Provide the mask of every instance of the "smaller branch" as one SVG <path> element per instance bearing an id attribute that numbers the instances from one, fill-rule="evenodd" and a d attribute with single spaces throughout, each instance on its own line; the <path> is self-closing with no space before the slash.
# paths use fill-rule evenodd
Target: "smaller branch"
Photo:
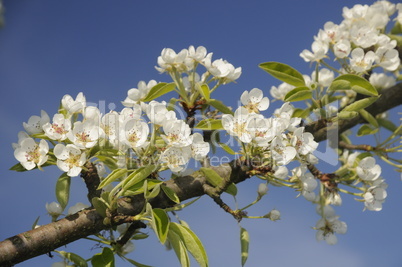
<path id="1" fill-rule="evenodd" d="M 117 240 L 116 243 L 117 244 L 121 246 L 123 246 L 128 242 L 138 229 L 142 228 L 146 228 L 146 224 L 143 223 L 143 222 L 136 220 L 138 221 L 134 221 L 128 228 L 122 237 Z"/>
<path id="2" fill-rule="evenodd" d="M 337 190 L 337 184 L 335 181 L 335 180 L 338 176 L 336 174 L 332 173 L 323 173 L 319 170 L 312 164 L 308 164 L 307 166 L 309 170 L 313 175 L 315 177 L 324 185 L 326 189 L 330 191 Z"/>
<path id="3" fill-rule="evenodd" d="M 351 150 L 355 150 L 372 151 L 383 151 L 387 150 L 385 148 L 377 147 L 369 145 L 361 144 L 363 145 L 357 145 L 349 144 L 343 141 L 340 141 L 339 143 L 339 147 Z"/>
<path id="4" fill-rule="evenodd" d="M 241 221 L 244 216 L 246 216 L 246 214 L 244 211 L 238 210 L 233 210 L 225 203 L 223 201 L 217 193 L 219 191 L 218 188 L 215 188 L 207 184 L 204 184 L 203 186 L 205 193 L 211 197 L 214 201 L 217 204 L 226 212 L 230 214 L 239 222 Z"/>
<path id="5" fill-rule="evenodd" d="M 84 179 L 88 192 L 87 196 L 90 203 L 92 203 L 92 199 L 95 197 L 100 197 L 102 191 L 101 189 L 97 189 L 100 183 L 100 179 L 98 175 L 97 170 L 95 166 L 92 162 L 86 162 L 85 166 L 87 170 L 86 171 L 82 171 L 81 176 Z"/>

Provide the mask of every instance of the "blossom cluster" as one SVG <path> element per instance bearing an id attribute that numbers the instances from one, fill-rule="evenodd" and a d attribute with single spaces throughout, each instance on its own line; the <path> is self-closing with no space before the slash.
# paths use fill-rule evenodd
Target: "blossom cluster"
<path id="1" fill-rule="evenodd" d="M 291 104 L 285 103 L 278 109 L 274 112 L 274 116 L 269 118 L 264 117 L 260 112 L 269 108 L 269 101 L 267 97 L 263 97 L 262 91 L 257 88 L 253 88 L 250 92 L 246 91 L 242 94 L 241 99 L 242 105 L 234 113 L 234 115 L 226 114 L 222 115 L 222 126 L 230 135 L 238 138 L 238 140 L 247 145 L 247 149 L 252 151 L 253 156 L 259 155 L 263 158 L 272 158 L 272 165 L 277 166 L 284 166 L 295 160 L 310 162 L 314 162 L 317 160 L 313 154 L 318 145 L 314 140 L 312 134 L 304 131 L 304 127 L 298 127 L 302 119 L 293 117 L 292 116 L 294 108 Z"/>
<path id="2" fill-rule="evenodd" d="M 334 78 L 334 72 L 324 67 L 331 68 L 340 74 L 351 73 L 351 74 L 364 75 L 370 73 L 369 78 L 370 83 L 378 89 L 383 89 L 395 85 L 397 79 L 392 75 L 388 75 L 383 72 L 396 72 L 400 67 L 400 60 L 397 48 L 397 41 L 391 38 L 385 33 L 387 25 L 391 20 L 392 16 L 397 13 L 395 20 L 400 24 L 402 16 L 402 4 L 394 4 L 387 1 L 378 1 L 371 5 L 362 5 L 358 4 L 350 8 L 345 7 L 343 10 L 343 16 L 344 20 L 339 24 L 330 21 L 324 24 L 324 26 L 315 37 L 310 50 L 304 49 L 299 55 L 307 62 L 316 62 L 320 65 L 320 69 L 317 81 L 314 76 L 317 72 L 313 71 L 312 78 L 304 74 L 304 78 L 307 86 L 313 89 L 318 86 L 328 87 Z M 272 86 L 271 91 L 272 98 L 283 100 L 286 94 L 295 87 L 286 83 L 283 83 L 278 86 Z M 331 52 L 334 57 L 334 61 L 338 62 L 340 66 L 338 70 L 323 61 L 330 57 Z"/>
<path id="3" fill-rule="evenodd" d="M 80 174 L 85 163 L 89 160 L 90 150 L 101 142 L 106 142 L 111 147 L 124 154 L 128 150 L 132 150 L 136 158 L 147 157 L 153 154 L 155 162 L 168 167 L 174 172 L 181 171 L 191 158 L 201 160 L 209 151 L 209 144 L 204 141 L 200 133 L 192 133 L 190 128 L 185 121 L 178 119 L 175 112 L 167 109 L 166 102 L 151 101 L 150 103 L 135 104 L 124 108 L 119 112 L 111 111 L 103 115 L 97 107 L 87 106 L 85 96 L 80 92 L 74 100 L 70 95 L 65 95 L 61 101 L 62 107 L 59 113 L 55 114 L 52 121 L 46 112 L 42 111 L 41 116 L 33 116 L 23 125 L 26 132 L 20 132 L 18 143 L 14 145 L 16 159 L 28 170 L 41 166 L 47 162 L 50 151 L 55 157 L 57 166 L 69 176 L 76 176 Z M 154 149 L 157 134 L 164 144 L 157 150 Z M 144 117 L 143 112 L 154 127 L 152 135 L 156 138 L 151 139 L 149 125 Z M 49 142 L 55 145 L 53 150 L 49 149 Z M 34 138 L 41 136 L 41 140 L 38 144 Z M 77 119 L 80 114 L 82 120 Z"/>

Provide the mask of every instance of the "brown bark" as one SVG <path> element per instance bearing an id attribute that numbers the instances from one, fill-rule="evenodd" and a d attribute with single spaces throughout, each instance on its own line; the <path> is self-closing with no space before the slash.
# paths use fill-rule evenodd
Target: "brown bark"
<path id="1" fill-rule="evenodd" d="M 46 253 L 79 239 L 99 232 L 108 227 L 103 224 L 103 218 L 93 209 L 88 209 L 77 213 L 60 220 L 17 235 L 0 242 L 0 266 L 9 266 Z M 190 176 L 180 177 L 166 181 L 164 184 L 172 189 L 182 201 L 205 194 L 203 186 L 206 182 L 206 177 L 199 171 Z M 346 130 L 351 128 L 356 125 L 365 121 L 359 116 L 350 120 L 340 120 L 337 127 L 316 122 L 310 124 L 306 126 L 306 131 L 313 133 L 316 141 L 322 141 L 334 135 L 338 135 Z M 374 116 L 402 104 L 402 83 L 381 92 L 381 97 L 366 110 Z M 213 168 L 222 177 L 236 183 L 240 183 L 249 177 L 247 166 L 239 166 L 235 164 L 238 161 L 233 161 L 229 164 L 225 164 Z M 118 215 L 136 215 L 141 211 L 145 203 L 144 198 L 140 195 L 119 199 Z M 173 202 L 161 191 L 159 195 L 150 201 L 151 205 L 155 208 L 164 208 L 174 206 Z"/>

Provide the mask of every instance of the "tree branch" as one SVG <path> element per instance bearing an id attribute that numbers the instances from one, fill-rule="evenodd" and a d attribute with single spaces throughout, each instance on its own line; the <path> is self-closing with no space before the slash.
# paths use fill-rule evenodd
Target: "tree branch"
<path id="1" fill-rule="evenodd" d="M 356 125 L 365 122 L 365 119 L 359 115 L 353 119 L 347 120 L 339 120 L 338 122 L 334 123 L 323 124 L 318 121 L 313 122 L 309 124 L 305 127 L 305 131 L 313 134 L 314 140 L 318 142 L 323 141 L 327 139 L 332 140 L 337 137 L 342 133 L 347 130 L 352 128 Z M 381 91 L 381 95 L 378 100 L 366 109 L 371 115 L 375 116 L 402 104 L 402 83 L 398 83 L 397 85 Z"/>
<path id="2" fill-rule="evenodd" d="M 10 266 L 26 260 L 49 252 L 57 248 L 87 236 L 98 233 L 102 230 L 107 229 L 107 226 L 103 224 L 103 218 L 93 209 L 87 209 L 57 221 L 17 235 L 0 242 L 0 266 Z M 180 177 L 166 181 L 165 185 L 172 189 L 182 201 L 195 197 L 201 196 L 205 194 L 203 187 L 206 182 L 206 178 L 201 171 L 197 171 L 193 175 Z M 314 122 L 306 126 L 306 131 L 311 132 L 313 134 L 316 141 L 322 141 L 333 136 L 337 136 L 341 133 L 364 121 L 363 117 L 359 116 L 350 120 L 339 120 L 337 124 L 323 125 L 318 122 Z M 402 82 L 390 88 L 382 91 L 381 96 L 374 104 L 367 108 L 366 110 L 374 116 L 402 104 Z M 220 176 L 236 184 L 245 180 L 250 177 L 249 173 L 250 167 L 244 165 L 240 166 L 235 160 L 230 163 L 211 168 L 215 170 Z M 135 215 L 140 213 L 145 204 L 145 200 L 142 195 L 137 195 L 132 197 L 125 197 L 120 199 L 118 205 L 117 213 L 123 215 Z M 157 196 L 149 201 L 153 208 L 163 208 L 172 207 L 175 203 L 162 192 Z M 91 195 L 97 195 L 96 190 L 92 190 Z"/>

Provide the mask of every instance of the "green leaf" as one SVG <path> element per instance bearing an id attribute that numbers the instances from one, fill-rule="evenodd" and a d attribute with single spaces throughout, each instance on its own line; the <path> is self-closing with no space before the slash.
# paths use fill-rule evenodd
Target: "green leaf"
<path id="1" fill-rule="evenodd" d="M 113 171 L 114 170 L 118 168 L 116 159 L 106 156 L 100 155 L 95 156 L 106 165 L 109 169 Z"/>
<path id="2" fill-rule="evenodd" d="M 67 205 L 68 204 L 70 191 L 71 177 L 66 174 L 68 173 L 63 173 L 58 179 L 56 183 L 56 198 L 63 210 L 64 210 Z"/>
<path id="3" fill-rule="evenodd" d="M 151 266 L 139 263 L 131 259 L 129 259 L 125 257 L 125 261 L 126 260 L 132 264 L 133 265 L 137 267 L 153 267 Z"/>
<path id="4" fill-rule="evenodd" d="M 38 224 L 38 222 L 40 218 L 40 216 L 38 216 L 32 225 L 32 228 L 30 229 L 35 229 Z"/>
<path id="5" fill-rule="evenodd" d="M 157 208 L 156 208 L 152 210 L 152 218 L 151 225 L 153 229 L 158 237 L 159 241 L 163 244 L 165 243 L 167 236 L 169 228 L 169 219 L 165 211 L 161 209 Z"/>
<path id="6" fill-rule="evenodd" d="M 92 258 L 91 262 L 93 267 L 115 267 L 115 261 L 113 252 L 110 248 L 106 247 L 104 247 L 101 253 L 95 254 Z"/>
<path id="7" fill-rule="evenodd" d="M 197 235 L 188 228 L 182 225 L 172 222 L 171 222 L 169 227 L 169 231 L 171 231 L 177 234 L 180 238 L 186 248 L 191 254 L 201 267 L 207 267 L 208 265 L 208 258 L 205 250 L 200 240 Z"/>
<path id="8" fill-rule="evenodd" d="M 234 155 L 239 154 L 237 153 L 231 149 L 231 147 L 224 143 L 219 143 L 220 147 L 224 150 L 229 154 Z"/>
<path id="9" fill-rule="evenodd" d="M 274 77 L 280 80 L 296 87 L 301 87 L 305 86 L 305 82 L 302 74 L 298 72 L 298 71 L 287 65 L 282 63 L 276 62 L 265 62 L 267 63 L 262 63 L 258 66 L 270 74 Z"/>
<path id="10" fill-rule="evenodd" d="M 167 108 L 167 110 L 171 111 L 172 109 L 174 112 L 175 108 L 175 105 L 178 100 L 179 102 L 179 99 L 173 98 L 172 97 L 168 103 Z"/>
<path id="11" fill-rule="evenodd" d="M 161 96 L 174 90 L 176 86 L 175 83 L 158 83 L 158 84 L 151 88 L 147 96 L 143 101 L 146 102 L 153 100 Z"/>
<path id="12" fill-rule="evenodd" d="M 189 267 L 190 265 L 190 261 L 188 255 L 187 250 L 183 242 L 178 234 L 173 231 L 169 230 L 168 235 L 168 239 L 178 258 L 180 262 L 182 267 Z"/>
<path id="13" fill-rule="evenodd" d="M 216 109 L 225 114 L 234 114 L 233 111 L 224 104 L 222 103 L 224 102 L 215 99 L 211 99 L 206 103 L 212 106 Z"/>
<path id="14" fill-rule="evenodd" d="M 180 200 L 175 192 L 170 188 L 164 185 L 162 185 L 162 189 L 164 192 L 169 198 L 170 199 L 174 202 L 178 204 L 180 204 Z"/>
<path id="15" fill-rule="evenodd" d="M 200 121 L 195 127 L 196 129 L 205 130 L 222 130 L 223 128 L 221 120 L 215 119 L 207 119 Z"/>
<path id="16" fill-rule="evenodd" d="M 378 118 L 376 119 L 379 124 L 380 125 L 384 128 L 392 132 L 393 132 L 397 129 L 396 125 L 392 122 L 386 119 L 380 118 Z"/>
<path id="17" fill-rule="evenodd" d="M 378 96 L 378 93 L 376 89 L 370 82 L 363 78 L 357 75 L 351 74 L 345 74 L 335 78 L 329 87 L 330 92 L 331 91 L 340 90 L 352 90 L 356 92 L 364 95 L 373 96 Z"/>
<path id="18" fill-rule="evenodd" d="M 297 108 L 295 109 L 294 110 L 294 111 L 292 115 L 292 117 L 303 118 L 307 118 L 311 112 L 311 109 L 310 108 L 304 109 Z"/>
<path id="19" fill-rule="evenodd" d="M 311 99 L 312 97 L 312 92 L 309 88 L 304 86 L 305 87 L 298 87 L 293 89 L 287 93 L 284 99 L 284 101 L 292 102 L 305 100 L 307 99 Z"/>
<path id="20" fill-rule="evenodd" d="M 394 26 L 391 30 L 390 33 L 393 34 L 402 34 L 402 24 L 400 24 L 397 20 Z"/>
<path id="21" fill-rule="evenodd" d="M 199 85 L 197 82 L 196 87 L 196 88 L 201 95 L 205 98 L 205 100 L 209 101 L 210 99 L 210 90 L 208 85 L 206 84 Z"/>
<path id="22" fill-rule="evenodd" d="M 366 135 L 375 134 L 377 131 L 378 133 L 379 128 L 374 128 L 368 124 L 363 124 L 365 125 L 362 125 L 359 129 L 357 133 L 357 136 L 362 136 Z"/>
<path id="23" fill-rule="evenodd" d="M 359 115 L 359 113 L 355 111 L 340 111 L 342 112 L 338 113 L 337 117 L 340 119 L 344 119 L 346 120 L 351 119 Z"/>
<path id="24" fill-rule="evenodd" d="M 69 261 L 75 264 L 74 266 L 87 267 L 88 265 L 85 259 L 84 259 L 78 255 L 74 253 L 62 251 L 55 251 L 58 253 L 63 257 L 67 259 Z"/>
<path id="25" fill-rule="evenodd" d="M 247 231 L 245 229 L 241 227 L 240 229 L 240 233 L 241 251 L 241 258 L 242 266 L 244 266 L 248 258 L 249 244 L 249 235 Z"/>
<path id="26" fill-rule="evenodd" d="M 378 98 L 377 96 L 375 97 L 370 97 L 358 100 L 347 106 L 342 110 L 349 111 L 359 111 L 369 106 L 375 102 Z"/>
<path id="27" fill-rule="evenodd" d="M 98 213 L 103 217 L 105 217 L 107 216 L 106 211 L 109 207 L 108 203 L 103 199 L 101 198 L 95 197 L 93 198 L 92 199 L 92 204 L 95 208 Z"/>
<path id="28" fill-rule="evenodd" d="M 100 189 L 108 185 L 118 179 L 123 177 L 128 171 L 126 168 L 120 168 L 114 170 L 105 178 L 102 181 L 98 187 L 98 189 Z"/>
<path id="29" fill-rule="evenodd" d="M 214 188 L 215 187 L 221 186 L 224 180 L 218 173 L 213 170 L 209 168 L 203 167 L 202 168 L 201 166 L 200 171 L 203 172 L 207 179 L 207 182 L 211 184 Z M 225 192 L 231 195 L 236 196 L 237 192 L 237 187 L 235 186 L 236 185 L 232 183 L 226 188 Z"/>
<path id="30" fill-rule="evenodd" d="M 147 180 L 145 180 L 145 181 L 147 185 L 147 191 L 151 190 L 151 192 L 146 195 L 146 196 L 147 201 L 149 199 L 154 198 L 160 193 L 160 189 L 161 185 L 160 183 L 155 185 L 152 189 L 150 187 Z"/>
<path id="31" fill-rule="evenodd" d="M 149 166 L 139 168 L 132 173 L 124 180 L 123 187 L 124 190 L 129 188 L 145 179 L 146 178 L 153 172 L 156 170 L 155 165 L 147 165 Z"/>
<path id="32" fill-rule="evenodd" d="M 359 111 L 359 114 L 368 122 L 372 125 L 377 128 L 379 127 L 379 125 L 375 117 L 373 117 L 370 113 L 363 109 Z"/>

